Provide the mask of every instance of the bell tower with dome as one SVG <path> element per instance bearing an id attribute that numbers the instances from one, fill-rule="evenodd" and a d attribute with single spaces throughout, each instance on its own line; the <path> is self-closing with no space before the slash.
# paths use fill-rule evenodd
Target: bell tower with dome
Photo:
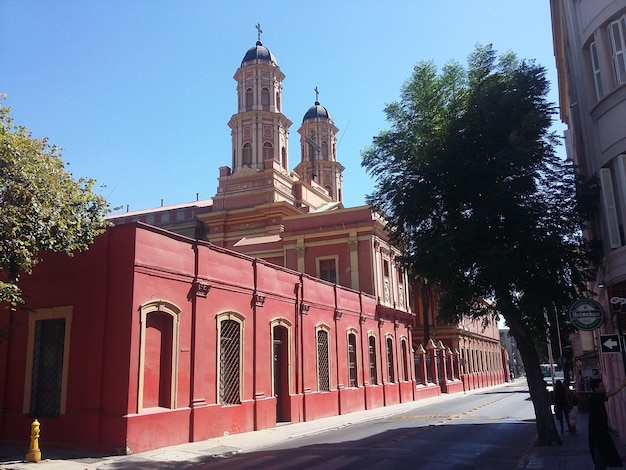
<path id="1" fill-rule="evenodd" d="M 344 168 L 337 160 L 337 135 L 338 129 L 335 125 L 329 112 L 319 101 L 319 93 L 317 87 L 315 88 L 316 98 L 314 105 L 310 107 L 303 117 L 302 125 L 299 129 L 301 149 L 301 160 L 294 170 L 304 181 L 316 183 L 324 188 L 335 202 L 342 202 L 342 173 Z"/>
<path id="2" fill-rule="evenodd" d="M 237 82 L 237 113 L 233 115 L 228 124 L 231 129 L 232 141 L 232 169 L 233 173 L 248 169 L 264 170 L 266 160 L 274 160 L 282 170 L 288 171 L 288 135 L 291 122 L 282 112 L 282 96 L 284 75 L 280 69 L 276 57 L 261 43 L 261 26 L 257 24 L 258 39 L 255 45 L 247 51 L 234 77 Z"/>
<path id="3" fill-rule="evenodd" d="M 198 217 L 205 224 L 209 241 L 221 246 L 232 247 L 243 239 L 278 235 L 283 231 L 283 218 L 318 210 L 337 200 L 337 183 L 332 183 L 326 188 L 317 183 L 314 178 L 289 171 L 288 147 L 289 129 L 292 123 L 282 112 L 283 81 L 285 77 L 278 64 L 277 58 L 261 41 L 261 27 L 256 24 L 258 37 L 255 45 L 248 49 L 233 77 L 237 83 L 237 111 L 227 123 L 231 130 L 232 150 L 230 167 L 220 167 L 217 192 L 213 199 L 212 211 Z M 323 133 L 326 142 L 332 143 L 333 154 L 336 129 L 330 120 L 306 119 Z"/>

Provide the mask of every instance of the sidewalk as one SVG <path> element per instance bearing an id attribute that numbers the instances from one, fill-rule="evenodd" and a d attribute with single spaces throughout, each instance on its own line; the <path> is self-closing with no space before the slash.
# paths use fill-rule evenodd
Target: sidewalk
<path id="1" fill-rule="evenodd" d="M 548 447 L 534 447 L 529 448 L 525 456 L 520 462 L 517 470 L 545 469 L 588 470 L 593 469 L 593 464 L 590 455 L 588 444 L 588 414 L 584 413 L 580 413 L 576 411 L 576 432 L 572 433 L 564 432 L 561 436 L 563 443 L 561 446 L 554 444 Z M 626 460 L 626 448 L 615 435 L 614 440 L 619 454 Z"/>
<path id="2" fill-rule="evenodd" d="M 131 469 L 142 470 L 165 469 L 184 469 L 218 457 L 227 457 L 232 454 L 256 451 L 275 444 L 334 429 L 339 429 L 357 423 L 385 417 L 431 404 L 456 399 L 456 394 L 443 395 L 418 401 L 321 419 L 309 422 L 280 425 L 274 428 L 220 437 L 198 442 L 182 444 L 131 455 L 115 456 L 90 455 L 83 453 L 79 454 L 70 450 L 59 450 L 42 448 L 42 460 L 36 464 L 24 461 L 27 449 L 23 447 L 0 446 L 0 470 L 110 470 Z M 516 470 L 531 469 L 549 469 L 587 470 L 593 467 L 587 446 L 587 415 L 578 413 L 577 418 L 577 433 L 563 433 L 563 445 L 546 447 L 530 446 Z M 480 393 L 500 386 L 474 390 L 466 393 Z M 619 449 L 621 455 L 626 455 L 626 448 Z M 519 386 L 521 381 L 519 380 L 510 385 Z"/>

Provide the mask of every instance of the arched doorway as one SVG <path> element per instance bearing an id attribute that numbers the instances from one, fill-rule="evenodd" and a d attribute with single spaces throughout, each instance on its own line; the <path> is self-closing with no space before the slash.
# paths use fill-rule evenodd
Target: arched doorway
<path id="1" fill-rule="evenodd" d="M 275 325 L 272 330 L 273 342 L 273 391 L 276 402 L 276 422 L 286 422 L 291 421 L 290 415 L 289 382 L 289 331 L 287 327 L 280 325 Z"/>

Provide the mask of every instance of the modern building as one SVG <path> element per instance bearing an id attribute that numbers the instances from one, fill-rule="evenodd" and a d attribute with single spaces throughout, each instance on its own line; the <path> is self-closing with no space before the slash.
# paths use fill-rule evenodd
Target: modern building
<path id="1" fill-rule="evenodd" d="M 583 231 L 588 240 L 601 240 L 603 252 L 596 279 L 589 285 L 605 310 L 605 321 L 597 330 L 580 332 L 572 340 L 577 378 L 577 386 L 580 392 L 588 391 L 588 378 L 601 376 L 609 389 L 619 383 L 624 376 L 624 355 L 619 352 L 601 352 L 603 335 L 622 335 L 625 327 L 623 309 L 626 297 L 626 239 L 624 233 L 624 222 L 626 218 L 626 100 L 626 0 L 551 0 L 551 8 L 555 55 L 558 75 L 559 105 L 561 119 L 567 126 L 565 141 L 568 157 L 573 160 L 579 175 L 585 179 L 596 178 L 600 187 L 600 208 L 597 215 Z M 623 417 L 626 411 L 624 400 L 609 400 L 609 410 L 612 417 Z M 626 423 L 622 418 L 613 420 L 613 425 L 619 428 L 620 436 L 626 435 Z"/>
<path id="2" fill-rule="evenodd" d="M 292 123 L 282 112 L 283 74 L 273 53 L 259 39 L 245 54 L 234 76 L 237 83 L 236 112 L 228 122 L 232 137 L 232 166 L 219 168 L 218 191 L 213 199 L 110 216 L 113 227 L 97 239 L 91 251 L 71 257 L 49 255 L 23 283 L 30 311 L 15 312 L 0 321 L 17 325 L 11 338 L 0 345 L 0 395 L 0 441 L 22 441 L 34 417 L 41 422 L 42 436 L 53 436 L 54 444 L 107 451 L 133 452 L 233 433 L 273 427 L 279 422 L 300 422 L 503 382 L 508 376 L 498 361 L 497 330 L 472 335 L 472 348 L 439 329 L 438 336 L 414 338 L 413 329 L 418 327 L 410 302 L 412 295 L 407 274 L 397 262 L 400 251 L 389 243 L 384 218 L 369 206 L 343 207 L 342 166 L 338 160 L 336 138 L 338 130 L 328 110 L 317 100 L 304 114 L 299 130 L 299 162 L 289 170 L 289 130 Z"/>

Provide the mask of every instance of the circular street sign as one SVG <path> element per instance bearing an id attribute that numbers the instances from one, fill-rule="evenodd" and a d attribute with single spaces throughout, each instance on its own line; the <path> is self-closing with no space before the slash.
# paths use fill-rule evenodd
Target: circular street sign
<path id="1" fill-rule="evenodd" d="M 569 310 L 569 318 L 575 327 L 581 330 L 589 331 L 597 329 L 604 322 L 604 311 L 601 305 L 596 301 L 589 299 L 580 299 L 573 303 Z"/>

